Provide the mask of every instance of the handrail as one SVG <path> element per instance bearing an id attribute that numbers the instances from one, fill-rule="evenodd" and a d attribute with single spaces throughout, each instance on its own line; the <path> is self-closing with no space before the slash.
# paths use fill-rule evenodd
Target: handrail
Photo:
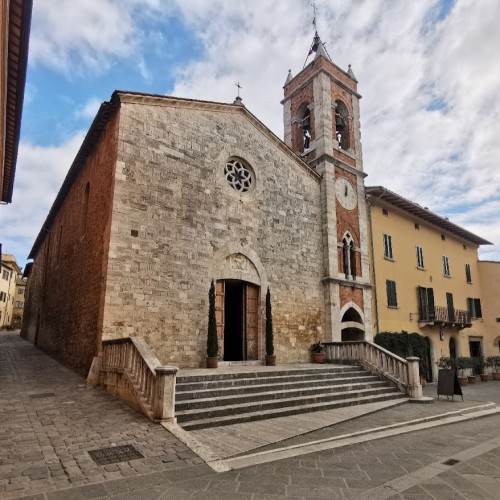
<path id="1" fill-rule="evenodd" d="M 178 369 L 174 366 L 162 365 L 142 337 L 128 337 L 126 338 L 107 340 L 102 342 L 102 357 L 100 371 L 100 383 L 107 386 L 111 385 L 114 392 L 123 399 L 128 399 L 132 396 L 144 413 L 154 421 L 174 421 L 175 389 L 175 380 Z M 116 376 L 125 378 L 129 384 L 125 384 L 120 380 L 116 383 Z"/>
<path id="2" fill-rule="evenodd" d="M 419 399 L 422 397 L 422 389 L 419 378 L 419 373 L 418 358 L 410 357 L 405 360 L 384 348 L 378 345 L 368 341 L 351 341 L 349 342 L 330 342 L 324 343 L 326 352 L 326 360 L 330 362 L 338 362 L 342 363 L 351 362 L 355 362 L 360 364 L 369 371 L 385 378 L 397 385 L 399 389 L 405 391 L 410 398 Z"/>

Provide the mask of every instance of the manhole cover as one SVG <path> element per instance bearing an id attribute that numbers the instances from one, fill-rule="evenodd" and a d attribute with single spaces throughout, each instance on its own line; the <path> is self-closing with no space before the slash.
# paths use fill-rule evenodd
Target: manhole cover
<path id="1" fill-rule="evenodd" d="M 136 449 L 131 445 L 122 445 L 124 446 L 119 446 L 94 450 L 88 452 L 91 457 L 97 465 L 105 465 L 128 461 L 145 457 Z"/>
<path id="2" fill-rule="evenodd" d="M 450 466 L 454 465 L 461 462 L 460 461 L 460 460 L 450 458 L 442 463 L 445 465 L 449 465 Z"/>
<path id="3" fill-rule="evenodd" d="M 29 395 L 30 399 L 39 399 L 43 398 L 54 397 L 55 395 L 55 393 L 41 393 L 39 394 L 31 394 Z"/>

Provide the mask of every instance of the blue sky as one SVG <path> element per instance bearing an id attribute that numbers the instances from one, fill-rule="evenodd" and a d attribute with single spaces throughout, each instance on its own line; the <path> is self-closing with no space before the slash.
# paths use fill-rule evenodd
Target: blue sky
<path id="1" fill-rule="evenodd" d="M 23 123 L 13 203 L 0 209 L 0 238 L 5 253 L 14 253 L 22 266 L 99 105 L 116 89 L 131 90 L 229 102 L 236 96 L 235 82 L 241 81 L 243 101 L 249 109 L 282 138 L 282 89 L 289 67 L 295 75 L 302 67 L 312 39 L 312 9 L 308 0 L 134 0 L 36 0 L 34 6 Z M 500 170 L 497 164 L 500 157 L 500 68 L 498 52 L 500 45 L 500 3 L 496 0 L 400 0 L 316 0 L 318 29 L 334 62 L 345 70 L 350 62 L 359 82 L 364 163 L 367 185 L 383 185 L 495 243 L 480 250 L 482 259 L 500 260 Z"/>

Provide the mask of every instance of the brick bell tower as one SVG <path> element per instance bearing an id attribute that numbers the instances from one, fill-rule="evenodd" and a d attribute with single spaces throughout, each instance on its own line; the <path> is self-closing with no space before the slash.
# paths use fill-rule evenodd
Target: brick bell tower
<path id="1" fill-rule="evenodd" d="M 365 202 L 364 181 L 360 135 L 359 95 L 357 91 L 357 81 L 350 67 L 346 72 L 334 64 L 316 31 L 308 57 L 313 55 L 313 59 L 294 78 L 289 70 L 284 87 L 284 125 L 285 143 L 298 155 L 322 176 L 321 193 L 323 233 L 323 278 L 325 305 L 325 341 L 372 340 L 371 287 L 369 269 L 367 214 Z"/>

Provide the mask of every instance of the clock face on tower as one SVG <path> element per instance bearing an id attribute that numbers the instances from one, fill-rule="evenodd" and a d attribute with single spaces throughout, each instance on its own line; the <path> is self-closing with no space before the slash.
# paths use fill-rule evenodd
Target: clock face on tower
<path id="1" fill-rule="evenodd" d="M 343 208 L 350 210 L 354 209 L 357 205 L 357 194 L 352 184 L 345 178 L 341 177 L 336 180 L 335 188 L 336 190 L 336 195 L 337 199 Z"/>

